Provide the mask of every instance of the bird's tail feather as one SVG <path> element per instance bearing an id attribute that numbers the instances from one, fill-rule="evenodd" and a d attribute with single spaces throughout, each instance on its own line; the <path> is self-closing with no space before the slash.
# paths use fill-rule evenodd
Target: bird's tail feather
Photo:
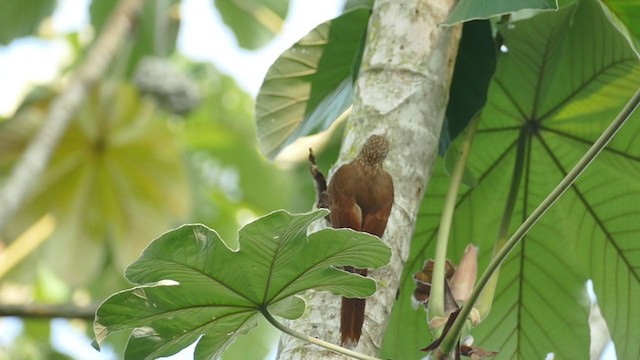
<path id="1" fill-rule="evenodd" d="M 358 342 L 361 335 L 364 321 L 366 299 L 350 298 L 346 298 L 342 297 L 341 316 L 341 322 L 340 326 L 341 336 L 341 344 L 344 346 L 355 346 Z"/>
<path id="2" fill-rule="evenodd" d="M 348 298 L 342 297 L 340 328 L 341 336 L 341 345 L 344 346 L 355 347 L 361 337 L 365 314 L 366 299 Z M 345 267 L 344 270 L 364 276 L 368 275 L 366 269 L 355 269 L 351 267 Z"/>

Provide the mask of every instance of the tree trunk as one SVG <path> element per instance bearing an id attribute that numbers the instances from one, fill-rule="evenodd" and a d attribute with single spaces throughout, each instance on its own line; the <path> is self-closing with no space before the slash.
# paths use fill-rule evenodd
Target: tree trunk
<path id="1" fill-rule="evenodd" d="M 367 299 L 366 317 L 362 336 L 355 351 L 374 356 L 379 354 L 388 318 L 395 300 L 403 265 L 407 259 L 419 206 L 438 150 L 439 136 L 446 109 L 449 87 L 460 35 L 460 27 L 446 28 L 437 26 L 444 21 L 455 1 L 451 0 L 376 0 L 373 9 L 361 68 L 356 86 L 353 112 L 349 120 L 340 156 L 334 169 L 354 158 L 370 134 L 385 134 L 392 145 L 384 166 L 393 178 L 395 190 L 394 204 L 383 240 L 392 248 L 393 254 L 390 264 L 382 270 L 368 272 L 378 283 L 377 293 Z M 324 292 L 308 292 L 305 296 L 308 311 L 299 320 L 289 321 L 287 325 L 303 333 L 337 344 L 340 336 L 339 331 L 340 298 Z M 342 357 L 283 334 L 279 346 L 279 359 L 325 359 Z"/>

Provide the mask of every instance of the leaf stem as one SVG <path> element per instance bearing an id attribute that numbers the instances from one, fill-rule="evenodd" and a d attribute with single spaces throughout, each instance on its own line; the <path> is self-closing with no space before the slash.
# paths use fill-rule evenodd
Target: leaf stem
<path id="1" fill-rule="evenodd" d="M 520 185 L 524 168 L 524 159 L 526 150 L 527 136 L 528 132 L 527 129 L 522 129 L 518 140 L 513 174 L 505 208 L 501 222 L 497 239 L 494 249 L 494 254 L 497 254 L 499 250 L 503 247 L 506 241 L 513 213 L 517 199 L 517 196 L 520 189 Z"/>
<path id="2" fill-rule="evenodd" d="M 429 319 L 445 316 L 444 298 L 445 266 L 448 242 L 452 221 L 459 189 L 464 173 L 469 153 L 477 127 L 479 116 L 475 116 L 471 121 L 466 130 L 460 152 L 452 174 L 438 230 L 435 255 L 429 310 Z"/>
<path id="3" fill-rule="evenodd" d="M 640 103 L 640 90 L 639 88 L 630 100 L 618 115 L 571 170 L 556 187 L 538 206 L 517 229 L 490 263 L 478 281 L 469 299 L 464 305 L 449 332 L 447 333 L 440 349 L 445 354 L 451 353 L 453 346 L 461 331 L 477 299 L 492 275 L 528 231 L 576 180 L 611 140 L 628 119 Z"/>
<path id="4" fill-rule="evenodd" d="M 363 360 L 381 360 L 381 359 L 356 352 L 342 347 L 308 335 L 296 331 L 286 326 L 278 321 L 271 315 L 267 309 L 260 309 L 261 313 L 266 319 L 270 323 L 279 330 L 289 335 L 299 339 L 319 346 L 340 354 Z"/>
<path id="5" fill-rule="evenodd" d="M 513 173 L 505 208 L 492 254 L 492 259 L 496 257 L 499 252 L 504 246 L 508 238 L 509 231 L 513 214 L 517 200 L 524 168 L 528 129 L 524 127 L 520 133 L 518 140 Z M 476 307 L 482 319 L 487 316 L 491 308 L 499 275 L 500 267 L 498 267 L 483 290 L 480 296 Z"/>

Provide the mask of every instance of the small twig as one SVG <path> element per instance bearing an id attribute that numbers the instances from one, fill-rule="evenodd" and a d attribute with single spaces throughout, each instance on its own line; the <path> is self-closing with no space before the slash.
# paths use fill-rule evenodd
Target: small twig
<path id="1" fill-rule="evenodd" d="M 49 304 L 8 305 L 0 305 L 0 317 L 11 317 L 34 318 L 42 319 L 61 318 L 71 318 L 89 320 L 93 320 L 98 304 L 94 304 L 87 306 L 78 306 L 70 304 L 53 305 Z"/>
<path id="2" fill-rule="evenodd" d="M 315 156 L 312 149 L 309 147 L 309 155 L 308 159 L 310 164 L 310 172 L 313 177 L 316 191 L 316 202 L 317 208 L 329 208 L 329 203 L 327 189 L 327 185 L 326 178 L 317 165 Z"/>
<path id="3" fill-rule="evenodd" d="M 438 230 L 431 288 L 431 297 L 428 311 L 429 313 L 429 318 L 442 317 L 446 317 L 445 308 L 445 267 L 449 236 L 459 190 L 466 167 L 467 161 L 479 121 L 479 117 L 475 116 L 471 121 L 466 130 L 459 154 L 450 182 Z"/>
<path id="4" fill-rule="evenodd" d="M 88 91 L 103 75 L 120 47 L 133 27 L 133 20 L 145 0 L 121 0 L 113 12 L 99 37 L 65 90 L 52 103 L 43 126 L 29 144 L 24 154 L 20 160 L 14 167 L 11 174 L 0 191 L 0 231 L 6 226 L 13 215 L 28 196 L 31 190 L 44 171 L 54 150 L 72 118 L 86 98 Z"/>
<path id="5" fill-rule="evenodd" d="M 325 341 L 296 331 L 284 325 L 276 320 L 267 310 L 260 311 L 268 322 L 284 333 L 299 339 L 324 348 L 337 353 L 362 360 L 381 360 L 381 359 L 356 352 L 331 343 Z"/>

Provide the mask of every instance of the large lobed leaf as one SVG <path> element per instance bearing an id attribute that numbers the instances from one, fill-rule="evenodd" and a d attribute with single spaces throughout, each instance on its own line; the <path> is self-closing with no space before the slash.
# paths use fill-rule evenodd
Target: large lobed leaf
<path id="1" fill-rule="evenodd" d="M 609 21 L 599 3 L 594 0 L 582 0 L 555 13 L 542 13 L 528 20 L 517 22 L 502 32 L 507 52 L 501 55 L 475 139 L 468 166 L 478 179 L 477 186 L 462 191 L 458 198 L 451 237 L 450 256 L 456 258 L 470 241 L 481 246 L 480 269 L 487 265 L 504 209 L 516 157 L 517 141 L 521 133 L 525 133 L 524 177 L 520 187 L 511 232 L 533 210 L 564 176 L 617 114 L 640 85 L 640 63 L 627 41 Z M 635 339 L 640 338 L 640 309 L 632 303 L 640 294 L 640 277 L 638 255 L 640 184 L 640 122 L 637 114 L 576 183 L 527 235 L 507 259 L 501 270 L 495 301 L 489 317 L 471 333 L 482 348 L 501 351 L 496 359 L 519 359 L 542 358 L 552 351 L 557 358 L 589 358 L 588 305 L 584 286 L 587 279 L 592 278 L 599 303 L 615 343 L 619 358 L 638 358 L 640 349 Z M 418 313 L 410 308 L 411 274 L 419 269 L 425 259 L 433 256 L 436 232 L 449 180 L 437 166 L 424 202 L 409 261 L 403 276 L 403 291 L 392 317 L 383 355 L 398 358 L 416 358 L 429 338 L 422 310 Z"/>
<path id="2" fill-rule="evenodd" d="M 325 229 L 306 236 L 306 228 L 314 221 L 327 216 L 327 210 L 319 210 L 305 214 L 292 215 L 284 211 L 276 211 L 245 226 L 239 233 L 240 249 L 236 251 L 229 249 L 214 231 L 202 225 L 186 225 L 164 234 L 152 243 L 126 271 L 126 278 L 139 286 L 113 295 L 98 308 L 94 325 L 97 343 L 101 344 L 114 331 L 133 330 L 125 354 L 126 358 L 149 359 L 173 354 L 199 339 L 195 352 L 195 359 L 215 358 L 240 334 L 244 334 L 255 326 L 262 310 L 291 320 L 301 316 L 304 310 L 304 301 L 295 295 L 305 290 L 313 288 L 351 297 L 367 297 L 375 291 L 375 281 L 335 268 L 346 265 L 363 268 L 375 268 L 383 266 L 390 260 L 390 249 L 374 236 L 345 229 Z"/>
<path id="3" fill-rule="evenodd" d="M 353 76 L 359 66 L 359 53 L 362 48 L 370 12 L 364 7 L 349 11 L 334 19 L 319 25 L 292 47 L 283 53 L 269 69 L 256 100 L 256 123 L 260 148 L 263 154 L 273 158 L 284 147 L 299 137 L 312 134 L 327 129 L 351 104 L 353 93 Z"/>

